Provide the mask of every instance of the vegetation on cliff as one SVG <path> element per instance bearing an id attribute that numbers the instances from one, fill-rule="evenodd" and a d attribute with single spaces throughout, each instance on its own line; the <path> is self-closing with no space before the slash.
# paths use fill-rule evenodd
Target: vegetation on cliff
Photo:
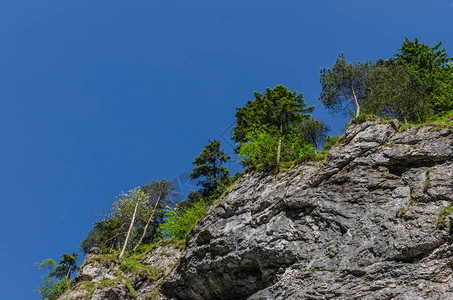
<path id="1" fill-rule="evenodd" d="M 329 109 L 356 116 L 350 123 L 357 124 L 375 118 L 396 119 L 405 124 L 402 128 L 428 122 L 445 124 L 452 121 L 453 99 L 453 74 L 452 59 L 439 44 L 432 47 L 406 39 L 399 51 L 393 58 L 386 60 L 347 63 L 344 54 L 340 54 L 332 68 L 321 69 L 320 79 L 322 90 L 319 100 Z M 177 243 L 183 242 L 192 228 L 205 214 L 209 206 L 224 196 L 229 187 L 240 178 L 241 174 L 230 177 L 229 170 L 224 166 L 230 158 L 222 151 L 220 142 L 214 140 L 209 142 L 193 162 L 194 166 L 190 179 L 198 180 L 199 190 L 193 191 L 182 201 L 175 203 L 174 183 L 165 179 L 135 188 L 118 196 L 117 200 L 93 227 L 79 247 L 86 255 L 93 246 L 113 258 L 118 265 L 133 267 L 135 263 L 130 258 L 145 251 L 162 240 L 170 239 Z M 327 136 L 329 129 L 323 122 L 312 117 L 314 106 L 307 107 L 302 94 L 290 91 L 281 84 L 272 89 L 268 87 L 263 94 L 255 92 L 253 101 L 248 101 L 244 107 L 237 108 L 233 139 L 237 146 L 236 151 L 246 169 L 276 170 L 309 160 L 324 160 L 329 151 L 342 138 Z M 43 278 L 43 284 L 38 290 L 43 299 L 56 299 L 67 287 L 72 273 L 77 269 L 74 254 L 70 266 L 64 262 L 57 265 L 53 260 L 46 260 L 36 266 L 49 271 Z M 446 228 L 445 217 L 451 213 L 451 209 L 439 214 L 438 227 Z"/>

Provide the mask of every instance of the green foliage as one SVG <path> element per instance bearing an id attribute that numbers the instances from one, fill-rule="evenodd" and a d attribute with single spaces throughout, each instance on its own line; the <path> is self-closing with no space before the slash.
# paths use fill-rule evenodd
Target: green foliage
<path id="1" fill-rule="evenodd" d="M 37 290 L 41 297 L 41 299 L 51 300 L 55 300 L 57 299 L 67 290 L 69 282 L 67 278 L 63 278 L 60 280 L 55 279 L 54 277 L 48 276 L 42 276 L 42 282 L 41 286 L 39 286 Z"/>
<path id="2" fill-rule="evenodd" d="M 233 135 L 232 139 L 237 143 L 243 143 L 248 141 L 247 134 L 252 131 L 260 130 L 264 127 L 269 128 L 277 128 L 279 131 L 281 126 L 283 134 L 287 133 L 295 122 L 309 117 L 315 106 L 306 108 L 306 103 L 301 93 L 297 95 L 297 91 L 292 92 L 282 85 L 278 85 L 273 89 L 267 88 L 264 94 L 254 92 L 255 99 L 252 101 L 248 101 L 244 107 L 236 109 L 237 124 L 233 129 Z"/>
<path id="3" fill-rule="evenodd" d="M 122 224 L 121 220 L 110 216 L 106 216 L 103 220 L 95 223 L 93 228 L 89 232 L 86 238 L 84 239 L 79 247 L 86 255 L 92 247 L 98 247 L 101 249 L 114 249 L 118 247 L 122 240 L 124 233 L 124 224 Z"/>
<path id="4" fill-rule="evenodd" d="M 272 128 L 267 130 L 265 129 L 249 132 L 247 136 L 248 142 L 243 143 L 239 150 L 239 155 L 242 165 L 248 167 L 256 167 L 260 166 L 266 169 L 271 169 L 277 165 L 277 152 L 279 140 L 279 135 L 277 130 Z M 295 134 L 287 134 L 283 136 L 281 141 L 282 145 L 281 162 L 286 162 L 293 161 L 306 154 L 314 151 L 313 145 L 303 141 Z"/>
<path id="5" fill-rule="evenodd" d="M 117 197 L 117 201 L 113 204 L 109 213 L 104 215 L 102 220 L 95 223 L 94 227 L 90 230 L 87 236 L 81 243 L 80 248 L 85 254 L 93 247 L 99 247 L 102 251 L 107 252 L 120 249 L 121 244 L 124 243 L 135 207 L 138 200 L 137 214 L 131 232 L 130 244 L 137 246 L 143 241 L 151 243 L 158 239 L 159 231 L 157 230 L 163 218 L 163 209 L 172 204 L 171 196 L 175 195 L 173 182 L 163 179 L 159 181 L 155 180 L 150 183 L 138 188 L 131 190 L 127 193 L 122 193 Z"/>
<path id="6" fill-rule="evenodd" d="M 49 275 L 60 279 L 66 278 L 70 278 L 71 274 L 78 271 L 79 268 L 76 266 L 77 258 L 78 254 L 73 252 L 72 255 L 65 253 L 61 255 L 61 258 L 58 265 L 54 270 L 55 271 L 50 272 Z"/>
<path id="7" fill-rule="evenodd" d="M 370 85 L 364 110 L 386 118 L 396 118 L 405 123 L 425 123 L 430 117 L 453 109 L 453 75 L 452 58 L 447 54 L 445 49 L 440 49 L 441 42 L 432 47 L 421 43 L 416 39 L 411 42 L 406 38 L 395 58 L 388 60 L 378 60 L 370 73 Z"/>
<path id="8" fill-rule="evenodd" d="M 428 169 L 425 174 L 425 181 L 423 185 L 423 191 L 426 192 L 427 192 L 428 189 L 432 187 L 432 185 L 430 179 L 430 170 Z"/>
<path id="9" fill-rule="evenodd" d="M 372 69 L 370 73 L 370 87 L 364 107 L 365 111 L 378 115 L 384 118 L 396 118 L 402 122 L 421 122 L 427 118 L 431 113 L 427 95 L 428 89 L 425 82 L 418 80 L 417 74 L 411 72 L 409 68 L 405 65 L 397 63 L 394 58 L 389 60 L 379 60 Z"/>
<path id="10" fill-rule="evenodd" d="M 157 202 L 161 202 L 159 203 L 164 207 L 171 204 L 169 197 L 175 194 L 175 188 L 172 181 L 169 181 L 165 179 L 161 179 L 160 181 L 155 180 L 150 183 L 145 185 L 141 187 L 142 191 L 148 196 L 148 200 L 151 206 Z"/>
<path id="11" fill-rule="evenodd" d="M 439 212 L 438 217 L 436 223 L 436 228 L 441 229 L 443 229 L 449 232 L 450 230 L 451 225 L 449 221 L 447 219 L 448 216 L 453 214 L 453 208 L 452 206 L 448 206 L 446 207 L 445 207 Z"/>
<path id="12" fill-rule="evenodd" d="M 247 102 L 246 106 L 237 109 L 236 115 L 237 123 L 233 130 L 233 139 L 238 145 L 237 151 L 239 152 L 241 147 L 248 142 L 255 141 L 258 137 L 264 131 L 272 135 L 278 134 L 278 143 L 275 160 L 277 164 L 280 162 L 282 152 L 286 150 L 282 143 L 284 136 L 293 133 L 294 124 L 299 121 L 309 118 L 315 106 L 307 107 L 302 94 L 297 94 L 297 91 L 292 92 L 282 85 L 278 85 L 273 89 L 267 88 L 264 94 L 254 92 L 255 100 Z"/>
<path id="13" fill-rule="evenodd" d="M 417 82 L 426 87 L 424 96 L 426 97 L 431 109 L 437 114 L 443 111 L 453 110 L 453 72 L 452 59 L 447 53 L 445 49 L 440 49 L 441 42 L 431 47 L 427 45 L 420 43 L 416 37 L 414 41 L 409 41 L 407 37 L 400 49 L 400 53 L 395 55 L 397 63 L 408 68 L 409 72 L 416 75 Z M 421 121 L 425 121 L 423 118 Z"/>
<path id="14" fill-rule="evenodd" d="M 142 191 L 148 196 L 148 200 L 151 211 L 147 220 L 145 224 L 140 229 L 142 233 L 139 240 L 135 246 L 134 249 L 138 247 L 142 243 L 148 233 L 148 239 L 151 243 L 154 239 L 157 234 L 157 229 L 161 221 L 162 223 L 163 212 L 163 208 L 167 206 L 172 204 L 170 197 L 175 194 L 175 189 L 172 181 L 167 181 L 165 178 L 160 181 L 154 181 L 142 187 Z"/>
<path id="15" fill-rule="evenodd" d="M 203 187 L 201 194 L 204 197 L 210 197 L 214 192 L 218 190 L 222 182 L 228 178 L 230 171 L 221 165 L 224 164 L 232 157 L 226 155 L 220 148 L 221 147 L 220 142 L 215 140 L 206 145 L 200 156 L 197 156 L 193 162 L 195 166 L 192 173 L 189 175 L 191 179 L 197 179 L 201 178 L 197 184 Z"/>
<path id="16" fill-rule="evenodd" d="M 314 147 L 314 151 L 317 152 L 319 146 L 326 136 L 330 129 L 326 124 L 321 121 L 311 118 L 296 123 L 294 131 L 304 142 L 311 143 Z"/>
<path id="17" fill-rule="evenodd" d="M 69 279 L 72 273 L 78 270 L 78 268 L 75 264 L 77 255 L 74 253 L 70 255 L 66 253 L 62 254 L 58 266 L 53 259 L 47 259 L 39 263 L 35 263 L 35 265 L 38 269 L 43 270 L 47 273 L 41 277 L 42 283 L 37 289 L 42 299 L 53 300 L 57 299 L 67 290 L 69 283 Z"/>
<path id="18" fill-rule="evenodd" d="M 329 152 L 332 147 L 336 145 L 340 142 L 341 136 L 334 137 L 330 136 L 328 136 L 324 138 L 324 144 L 322 148 L 322 152 Z"/>
<path id="19" fill-rule="evenodd" d="M 359 115 L 361 116 L 356 117 L 350 121 L 350 124 L 360 124 L 365 122 L 369 120 L 376 120 L 380 118 L 374 115 L 365 114 Z"/>
<path id="20" fill-rule="evenodd" d="M 125 273 L 130 274 L 137 276 L 138 275 L 142 277 L 140 278 L 146 278 L 150 280 L 156 280 L 158 276 L 159 272 L 158 269 L 154 268 L 150 266 L 139 263 L 137 260 L 125 257 L 121 262 L 120 265 L 120 270 Z"/>
<path id="21" fill-rule="evenodd" d="M 136 222 L 141 223 L 146 221 L 153 212 L 151 207 L 148 204 L 148 200 L 149 196 L 140 188 L 138 187 L 126 193 L 121 194 L 117 201 L 112 206 L 111 218 L 115 218 L 120 219 L 123 224 L 129 228 L 124 239 L 123 246 L 119 258 L 122 258 L 130 242 L 137 233 Z"/>
<path id="22" fill-rule="evenodd" d="M 434 115 L 430 116 L 427 121 L 426 124 L 435 125 L 441 125 L 441 127 L 444 127 L 453 126 L 453 110 L 449 111 L 447 111 Z"/>
<path id="23" fill-rule="evenodd" d="M 372 66 L 371 62 L 368 61 L 364 63 L 358 62 L 348 63 L 343 53 L 339 54 L 335 63 L 332 68 L 322 68 L 320 74 L 320 82 L 322 90 L 319 100 L 321 101 L 326 108 L 331 109 L 337 112 L 348 112 L 350 105 L 354 105 L 356 112 L 355 117 L 360 116 L 360 104 L 365 100 L 369 81 L 369 72 Z"/>
<path id="24" fill-rule="evenodd" d="M 159 229 L 162 233 L 163 236 L 169 237 L 173 237 L 178 240 L 183 240 L 189 232 L 199 219 L 203 218 L 207 210 L 208 206 L 206 202 L 200 201 L 195 203 L 190 207 L 184 210 L 177 208 L 167 208 L 165 215 L 165 223 L 162 224 Z"/>
<path id="25" fill-rule="evenodd" d="M 144 220 L 148 216 L 151 211 L 151 209 L 148 203 L 148 195 L 139 187 L 135 188 L 130 190 L 126 193 L 122 193 L 118 196 L 116 201 L 112 205 L 110 214 L 110 218 L 120 220 L 124 224 L 129 225 L 135 210 L 136 212 L 136 218 Z"/>
<path id="26" fill-rule="evenodd" d="M 407 208 L 403 206 L 404 207 L 399 208 L 395 213 L 395 217 L 402 220 L 406 220 L 406 213 L 408 209 Z"/>

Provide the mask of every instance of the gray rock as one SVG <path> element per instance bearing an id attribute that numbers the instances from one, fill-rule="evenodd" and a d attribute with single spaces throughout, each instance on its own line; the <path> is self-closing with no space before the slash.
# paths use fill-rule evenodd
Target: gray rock
<path id="1" fill-rule="evenodd" d="M 61 299 L 134 299 L 128 288 L 128 283 L 136 292 L 139 300 L 153 295 L 152 299 L 399 299 L 453 299 L 453 225 L 453 215 L 439 219 L 439 213 L 453 202 L 453 128 L 442 128 L 431 125 L 412 127 L 399 132 L 399 122 L 377 120 L 349 126 L 341 144 L 332 148 L 326 161 L 321 163 L 308 162 L 278 174 L 258 172 L 245 174 L 220 202 L 209 208 L 207 214 L 191 231 L 186 242 L 186 249 L 182 256 L 179 250 L 168 246 L 157 247 L 142 259 L 141 263 L 160 269 L 159 280 L 150 280 L 134 274 L 120 273 L 119 264 L 102 262 L 95 250 L 87 256 L 87 260 L 69 291 Z M 105 286 L 101 283 L 109 278 L 113 284 Z M 155 294 L 161 280 L 160 294 Z"/>
<path id="2" fill-rule="evenodd" d="M 162 243 L 155 248 L 151 250 L 138 262 L 144 266 L 143 270 L 131 269 L 121 267 L 121 263 L 115 258 L 101 255 L 98 249 L 90 250 L 78 274 L 72 282 L 68 291 L 58 299 L 62 300 L 91 300 L 112 299 L 123 300 L 136 299 L 140 300 L 152 293 L 157 289 L 162 278 L 168 275 L 178 260 L 181 254 L 181 250 L 171 245 Z M 149 277 L 146 272 L 146 267 L 151 267 L 157 270 L 157 275 Z M 155 299 L 162 299 L 162 296 L 156 295 Z"/>
<path id="3" fill-rule="evenodd" d="M 235 185 L 224 199 L 209 210 L 205 218 L 199 222 L 188 237 L 186 250 L 177 266 L 163 282 L 161 290 L 169 299 L 418 299 L 453 299 L 453 261 L 450 232 L 436 228 L 438 213 L 453 201 L 453 136 L 451 128 L 439 130 L 431 126 L 423 126 L 398 132 L 399 123 L 378 121 L 349 126 L 341 145 L 332 148 L 327 162 L 317 165 L 311 163 L 299 166 L 287 172 L 274 175 L 261 173 L 247 174 Z"/>

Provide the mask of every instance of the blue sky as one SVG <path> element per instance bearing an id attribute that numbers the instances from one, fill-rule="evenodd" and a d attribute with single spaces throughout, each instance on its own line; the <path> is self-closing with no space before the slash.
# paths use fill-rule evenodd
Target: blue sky
<path id="1" fill-rule="evenodd" d="M 120 192 L 162 178 L 184 180 L 192 168 L 191 163 L 210 139 L 219 139 L 230 154 L 232 149 L 224 140 L 234 119 L 235 108 L 243 106 L 253 93 L 280 84 L 303 93 L 308 104 L 317 106 L 313 115 L 327 122 L 336 136 L 344 127 L 346 118 L 326 112 L 317 99 L 320 93 L 319 70 L 332 65 L 338 53 L 343 50 L 348 60 L 364 61 L 368 59 L 389 58 L 400 48 L 405 36 L 432 45 L 441 40 L 449 53 L 453 54 L 453 4 L 451 0 L 426 1 L 263 1 L 184 1 L 24 0 L 5 1 L 0 4 L 0 179 L 1 198 L 0 281 L 3 299 L 39 299 L 33 291 L 40 283 L 40 273 L 35 270 L 34 263 L 47 258 L 57 259 L 61 253 L 75 251 L 101 211 L 106 210 Z M 230 168 L 238 170 L 237 165 L 233 163 Z"/>

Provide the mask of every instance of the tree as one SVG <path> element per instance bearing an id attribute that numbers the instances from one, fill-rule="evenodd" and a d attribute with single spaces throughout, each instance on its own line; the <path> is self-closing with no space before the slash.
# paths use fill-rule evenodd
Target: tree
<path id="1" fill-rule="evenodd" d="M 210 197 L 219 187 L 222 181 L 229 177 L 229 170 L 222 166 L 222 164 L 226 163 L 231 157 L 227 155 L 220 149 L 221 145 L 217 140 L 215 140 L 208 143 L 200 155 L 196 157 L 192 164 L 194 164 L 193 172 L 188 175 L 192 179 L 204 178 L 199 180 L 198 184 L 203 187 L 202 193 L 203 197 Z"/>
<path id="2" fill-rule="evenodd" d="M 165 178 L 160 181 L 154 181 L 142 187 L 142 189 L 148 196 L 150 206 L 153 207 L 152 211 L 143 229 L 143 232 L 138 242 L 134 248 L 134 250 L 141 244 L 147 232 L 148 227 L 153 220 L 154 220 L 156 216 L 156 212 L 164 207 L 169 203 L 168 197 L 173 193 L 175 189 L 172 181 L 167 181 Z"/>
<path id="3" fill-rule="evenodd" d="M 117 218 L 121 220 L 124 224 L 129 222 L 129 225 L 120 255 L 119 256 L 119 260 L 123 257 L 127 246 L 128 246 L 131 233 L 137 219 L 142 219 L 147 216 L 150 212 L 148 201 L 148 196 L 143 190 L 139 188 L 135 188 L 126 193 L 121 194 L 117 201 L 112 205 L 112 218 Z"/>
<path id="4" fill-rule="evenodd" d="M 417 39 L 410 41 L 406 38 L 398 53 L 390 60 L 378 60 L 371 70 L 369 76 L 369 90 L 365 104 L 365 110 L 384 117 L 396 118 L 405 123 L 410 122 L 423 123 L 432 115 L 453 109 L 453 68 L 451 64 L 452 59 L 448 55 L 444 49 L 440 49 L 441 42 L 432 47 L 421 43 Z"/>
<path id="5" fill-rule="evenodd" d="M 298 136 L 304 141 L 310 143 L 314 146 L 314 151 L 316 154 L 320 144 L 324 139 L 329 131 L 329 127 L 324 123 L 320 121 L 311 118 L 300 122 L 297 124 L 295 130 Z"/>
<path id="6" fill-rule="evenodd" d="M 315 106 L 307 107 L 302 94 L 297 94 L 297 91 L 292 92 L 282 85 L 277 85 L 274 89 L 267 88 L 265 93 L 261 94 L 257 92 L 254 93 L 255 99 L 247 102 L 245 106 L 237 109 L 236 113 L 237 123 L 233 130 L 233 135 L 232 139 L 239 144 L 237 152 L 243 143 L 250 141 L 250 133 L 256 131 L 269 130 L 278 134 L 278 142 L 276 158 L 277 165 L 280 161 L 282 140 L 284 135 L 292 132 L 292 127 L 294 123 L 309 117 Z"/>
<path id="7" fill-rule="evenodd" d="M 40 295 L 42 299 L 51 300 L 56 300 L 65 292 L 68 287 L 70 275 L 80 269 L 76 266 L 77 256 L 76 252 L 71 255 L 67 253 L 62 254 L 58 266 L 53 259 L 47 259 L 39 263 L 35 263 L 36 267 L 41 270 L 44 270 L 48 273 L 41 277 L 42 279 L 42 283 L 37 290 Z"/>
<path id="8" fill-rule="evenodd" d="M 445 49 L 439 49 L 442 43 L 440 42 L 432 47 L 419 42 L 417 38 L 413 41 L 409 41 L 407 37 L 399 50 L 400 52 L 395 55 L 397 63 L 406 67 L 410 73 L 414 74 L 421 85 L 427 87 L 425 93 L 431 108 L 435 114 L 453 109 L 453 72 L 452 59 L 447 53 Z"/>
<path id="9" fill-rule="evenodd" d="M 369 81 L 368 76 L 369 71 L 372 66 L 371 62 L 368 61 L 364 63 L 358 62 L 349 63 L 347 62 L 343 53 L 339 54 L 335 63 L 332 68 L 322 68 L 320 74 L 320 80 L 322 91 L 319 99 L 326 108 L 339 112 L 343 111 L 349 107 L 349 105 L 354 105 L 356 110 L 356 117 L 360 116 L 360 105 L 364 100 L 366 96 Z"/>
<path id="10" fill-rule="evenodd" d="M 368 94 L 364 106 L 365 111 L 374 114 L 387 118 L 396 118 L 405 123 L 409 121 L 416 122 L 421 122 L 427 118 L 431 112 L 429 104 L 428 90 L 429 88 L 425 83 L 417 79 L 416 75 L 409 70 L 405 65 L 398 64 L 394 58 L 389 60 L 378 60 L 370 72 L 370 85 Z"/>
<path id="11" fill-rule="evenodd" d="M 50 275 L 60 279 L 64 278 L 69 279 L 72 273 L 76 272 L 79 268 L 76 266 L 77 258 L 78 254 L 73 252 L 72 255 L 65 253 L 61 255 L 61 258 L 58 265 L 50 274 Z"/>
<path id="12" fill-rule="evenodd" d="M 124 228 L 126 224 L 122 222 L 119 218 L 117 218 L 112 215 L 107 215 L 100 221 L 95 223 L 94 227 L 90 230 L 86 238 L 84 239 L 79 247 L 86 255 L 92 247 L 109 248 L 112 250 L 115 248 L 119 249 L 119 245 L 124 232 L 123 228 Z"/>

